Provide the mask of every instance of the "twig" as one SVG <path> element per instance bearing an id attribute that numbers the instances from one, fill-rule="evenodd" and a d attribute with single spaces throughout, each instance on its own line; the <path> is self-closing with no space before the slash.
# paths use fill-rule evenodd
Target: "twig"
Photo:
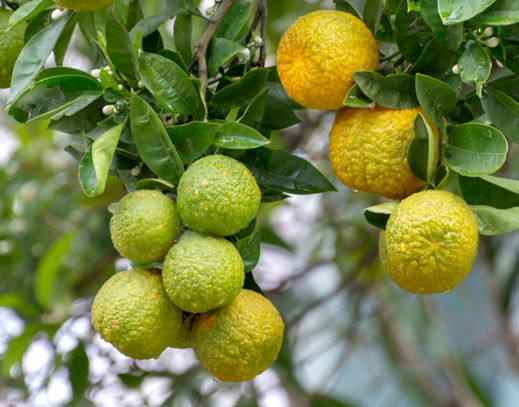
<path id="1" fill-rule="evenodd" d="M 252 34 L 261 18 L 261 24 L 260 33 L 262 40 L 260 48 L 260 56 L 259 60 L 251 63 L 252 66 L 258 66 L 263 69 L 265 65 L 266 54 L 267 34 L 266 26 L 267 24 L 268 11 L 267 2 L 266 0 L 259 0 L 255 15 L 255 18 L 251 26 L 251 30 L 249 34 L 247 39 L 247 43 L 251 40 Z"/>

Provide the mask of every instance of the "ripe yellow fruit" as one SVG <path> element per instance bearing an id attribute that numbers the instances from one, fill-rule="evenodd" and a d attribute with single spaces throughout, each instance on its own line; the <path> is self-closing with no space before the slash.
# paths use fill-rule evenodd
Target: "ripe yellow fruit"
<path id="1" fill-rule="evenodd" d="M 190 332 L 188 326 L 183 323 L 183 312 L 172 303 L 166 293 L 163 286 L 160 271 L 155 269 L 133 269 L 115 274 L 101 287 L 94 300 L 92 307 L 92 323 L 103 339 L 110 343 L 122 353 L 127 356 L 138 359 L 156 358 L 169 346 L 186 347 Z"/>
<path id="2" fill-rule="evenodd" d="M 403 289 L 418 294 L 428 294 L 448 292 L 465 278 L 470 271 L 477 253 L 478 243 L 478 230 L 476 220 L 470 209 L 462 199 L 452 193 L 444 191 L 427 190 L 412 195 L 401 202 L 390 216 L 386 226 L 386 231 L 381 233 L 379 247 L 380 256 L 383 266 L 389 277 Z"/>
<path id="3" fill-rule="evenodd" d="M 64 8 L 75 10 L 84 10 L 89 11 L 102 9 L 106 8 L 115 3 L 115 0 L 53 0 L 55 4 L 56 4 Z"/>
<path id="4" fill-rule="evenodd" d="M 290 26 L 281 39 L 277 53 L 277 71 L 283 86 L 291 98 L 305 107 L 322 110 L 331 110 L 343 107 L 343 102 L 348 91 L 354 83 L 352 76 L 353 72 L 364 70 L 377 70 L 379 63 L 379 57 L 377 45 L 371 31 L 365 26 L 363 22 L 351 14 L 339 11 L 320 10 L 308 14 L 299 18 L 294 24 Z"/>
<path id="5" fill-rule="evenodd" d="M 193 323 L 192 329 L 195 354 L 201 364 L 213 377 L 226 382 L 238 382 L 252 379 L 265 370 L 275 361 L 280 350 L 283 336 L 284 324 L 278 311 L 270 301 L 258 293 L 243 288 L 231 303 L 203 314 Z"/>
<path id="6" fill-rule="evenodd" d="M 12 29 L 6 32 L 9 20 L 13 13 L 14 12 L 0 7 L 0 88 L 9 88 L 15 63 L 24 46 L 24 33 L 26 26 L 25 22 Z"/>
<path id="7" fill-rule="evenodd" d="M 395 110 L 377 106 L 373 109 L 363 108 L 345 108 L 338 111 L 329 136 L 330 146 L 330 160 L 334 171 L 338 179 L 345 185 L 352 189 L 379 194 L 391 199 L 402 199 L 423 188 L 427 184 L 414 176 L 410 170 L 407 161 L 407 155 L 409 146 L 414 137 L 414 122 L 419 112 L 426 115 L 421 107 L 402 110 Z M 435 139 L 434 169 L 438 160 L 439 154 L 439 132 L 437 127 L 429 120 Z"/>

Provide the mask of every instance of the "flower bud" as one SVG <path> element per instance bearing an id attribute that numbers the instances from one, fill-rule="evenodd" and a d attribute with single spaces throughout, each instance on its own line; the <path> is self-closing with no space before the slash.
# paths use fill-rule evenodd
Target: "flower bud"
<path id="1" fill-rule="evenodd" d="M 247 48 L 244 49 L 244 50 L 238 53 L 238 57 L 241 62 L 245 62 L 250 60 L 251 54 L 250 50 Z"/>
<path id="2" fill-rule="evenodd" d="M 102 110 L 102 111 L 104 115 L 110 115 L 114 113 L 115 107 L 114 105 L 105 105 Z"/>
<path id="3" fill-rule="evenodd" d="M 67 11 L 67 9 L 63 9 L 57 8 L 51 13 L 51 18 L 52 20 L 56 20 L 60 19 L 66 15 Z"/>
<path id="4" fill-rule="evenodd" d="M 144 84 L 142 80 L 139 80 L 138 83 L 138 87 L 140 88 L 144 88 Z"/>
<path id="5" fill-rule="evenodd" d="M 497 46 L 498 44 L 499 46 L 499 39 L 496 37 L 492 37 L 488 39 L 487 39 L 485 43 L 487 46 L 488 47 L 492 48 Z"/>
<path id="6" fill-rule="evenodd" d="M 457 64 L 452 67 L 452 71 L 454 74 L 458 74 L 460 73 L 458 65 Z"/>
<path id="7" fill-rule="evenodd" d="M 100 74 L 101 70 L 99 69 L 94 69 L 91 71 L 91 75 L 95 78 L 98 79 L 100 78 Z"/>
<path id="8" fill-rule="evenodd" d="M 262 37 L 259 36 L 255 36 L 253 40 L 254 44 L 257 46 L 261 46 L 263 42 L 263 41 Z"/>
<path id="9" fill-rule="evenodd" d="M 488 27 L 484 30 L 483 35 L 485 37 L 491 37 L 493 35 L 493 31 L 492 27 Z"/>

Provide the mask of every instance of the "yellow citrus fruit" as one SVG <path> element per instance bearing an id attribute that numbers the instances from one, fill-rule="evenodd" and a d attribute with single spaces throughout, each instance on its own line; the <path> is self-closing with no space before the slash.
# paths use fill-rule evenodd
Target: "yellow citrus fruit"
<path id="1" fill-rule="evenodd" d="M 55 4 L 56 4 L 64 8 L 75 10 L 87 10 L 85 11 L 97 10 L 106 8 L 115 3 L 115 0 L 53 0 Z"/>
<path id="2" fill-rule="evenodd" d="M 230 304 L 221 307 L 200 315 L 192 325 L 193 339 L 193 347 L 196 356 L 202 365 L 213 377 L 226 382 L 238 382 L 252 379 L 265 370 L 275 361 L 280 350 L 283 336 L 284 324 L 278 311 L 270 301 L 258 293 L 243 288 Z"/>
<path id="3" fill-rule="evenodd" d="M 343 107 L 343 102 L 348 91 L 354 83 L 352 73 L 356 71 L 369 70 L 377 70 L 379 63 L 379 57 L 377 45 L 371 31 L 365 26 L 363 22 L 351 14 L 339 11 L 319 10 L 301 17 L 292 25 L 287 30 L 280 41 L 277 53 L 277 71 L 283 86 L 291 98 L 305 107 L 322 110 L 331 110 Z"/>
<path id="4" fill-rule="evenodd" d="M 92 323 L 103 339 L 110 343 L 122 353 L 127 356 L 138 359 L 157 358 L 166 347 L 178 344 L 183 344 L 184 338 L 191 336 L 189 330 L 183 323 L 183 312 L 172 303 L 166 293 L 163 286 L 160 271 L 153 269 L 134 269 L 118 273 L 110 278 L 101 288 L 95 297 L 92 307 Z"/>
<path id="5" fill-rule="evenodd" d="M 407 161 L 407 155 L 409 146 L 414 137 L 414 122 L 419 112 L 426 116 L 421 107 L 401 110 L 389 109 L 377 106 L 373 109 L 363 108 L 343 108 L 338 111 L 329 136 L 330 146 L 330 160 L 334 171 L 338 179 L 349 188 L 382 195 L 390 199 L 402 199 L 423 188 L 427 184 L 414 176 L 409 168 Z M 429 120 L 435 139 L 434 169 L 438 160 L 439 152 L 439 132 L 437 127 Z"/>
<path id="6" fill-rule="evenodd" d="M 194 162 L 182 176 L 178 188 L 177 202 L 180 215 L 189 228 L 201 232 L 207 232 L 220 236 L 227 236 L 236 233 L 247 226 L 256 215 L 261 199 L 261 193 L 255 179 L 248 169 L 241 163 L 232 158 L 218 154 L 204 157 Z"/>
<path id="7" fill-rule="evenodd" d="M 239 293 L 244 283 L 244 264 L 238 251 L 230 241 L 224 238 L 205 235 L 192 231 L 186 231 L 168 253 L 163 264 L 163 276 L 165 289 L 173 303 L 183 310 L 192 313 L 201 313 L 228 303 Z"/>
<path id="8" fill-rule="evenodd" d="M 387 223 L 385 233 L 381 233 L 379 247 L 381 261 L 388 276 L 402 288 L 415 294 L 428 294 L 448 292 L 465 278 L 470 271 L 477 253 L 478 243 L 478 230 L 476 220 L 470 209 L 462 199 L 452 193 L 444 191 L 427 190 L 412 195 L 402 201 L 391 215 Z"/>
<path id="9" fill-rule="evenodd" d="M 181 222 L 176 207 L 168 197 L 157 191 L 149 190 L 140 190 L 124 196 L 117 205 L 113 216 L 110 221 L 110 231 L 114 246 L 119 253 L 130 260 L 140 263 L 149 263 L 163 259 L 181 230 Z"/>
<path id="10" fill-rule="evenodd" d="M 26 26 L 25 22 L 6 32 L 9 19 L 14 12 L 0 7 L 0 88 L 9 88 L 15 63 L 24 46 L 24 33 Z"/>

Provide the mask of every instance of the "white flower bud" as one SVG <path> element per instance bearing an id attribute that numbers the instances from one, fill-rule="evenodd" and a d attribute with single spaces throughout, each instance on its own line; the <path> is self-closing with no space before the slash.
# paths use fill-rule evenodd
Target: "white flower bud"
<path id="1" fill-rule="evenodd" d="M 109 65 L 106 66 L 105 65 L 102 69 L 106 71 L 110 71 L 111 70 L 111 66 L 107 66 Z"/>
<path id="2" fill-rule="evenodd" d="M 66 15 L 67 11 L 67 9 L 63 9 L 57 8 L 51 14 L 51 18 L 52 20 L 56 20 L 60 19 Z"/>
<path id="3" fill-rule="evenodd" d="M 454 74 L 458 74 L 460 73 L 458 65 L 457 64 L 452 67 L 452 71 Z"/>
<path id="4" fill-rule="evenodd" d="M 244 49 L 244 50 L 238 53 L 238 57 L 240 61 L 245 62 L 250 60 L 251 54 L 250 50 L 247 48 Z"/>
<path id="5" fill-rule="evenodd" d="M 102 110 L 102 111 L 104 115 L 110 115 L 114 113 L 115 107 L 114 105 L 105 105 Z"/>
<path id="6" fill-rule="evenodd" d="M 113 73 L 115 73 L 111 70 L 110 70 L 107 72 L 109 76 L 113 76 Z"/>
<path id="7" fill-rule="evenodd" d="M 142 80 L 139 80 L 138 83 L 138 87 L 142 89 L 143 87 L 144 89 L 144 84 Z"/>
<path id="8" fill-rule="evenodd" d="M 91 72 L 91 74 L 94 78 L 99 79 L 101 70 L 99 69 L 93 69 Z"/>
<path id="9" fill-rule="evenodd" d="M 485 43 L 487 46 L 488 47 L 492 48 L 497 46 L 498 44 L 499 46 L 499 39 L 496 37 L 492 37 L 488 39 L 487 39 Z"/>
<path id="10" fill-rule="evenodd" d="M 124 86 L 121 84 L 119 84 L 118 87 L 119 90 L 122 91 L 124 90 Z"/>
<path id="11" fill-rule="evenodd" d="M 485 37 L 491 37 L 493 35 L 493 31 L 492 27 L 488 27 L 484 30 L 483 35 Z"/>
<path id="12" fill-rule="evenodd" d="M 131 171 L 131 175 L 136 177 L 137 176 L 140 174 L 141 170 L 137 165 L 136 167 L 132 168 Z"/>
<path id="13" fill-rule="evenodd" d="M 258 36 L 255 36 L 253 40 L 254 44 L 259 47 L 260 45 L 261 47 L 263 40 L 262 41 L 262 37 Z"/>
<path id="14" fill-rule="evenodd" d="M 499 67 L 497 68 L 502 68 L 505 66 L 498 60 L 496 60 L 496 65 Z"/>

